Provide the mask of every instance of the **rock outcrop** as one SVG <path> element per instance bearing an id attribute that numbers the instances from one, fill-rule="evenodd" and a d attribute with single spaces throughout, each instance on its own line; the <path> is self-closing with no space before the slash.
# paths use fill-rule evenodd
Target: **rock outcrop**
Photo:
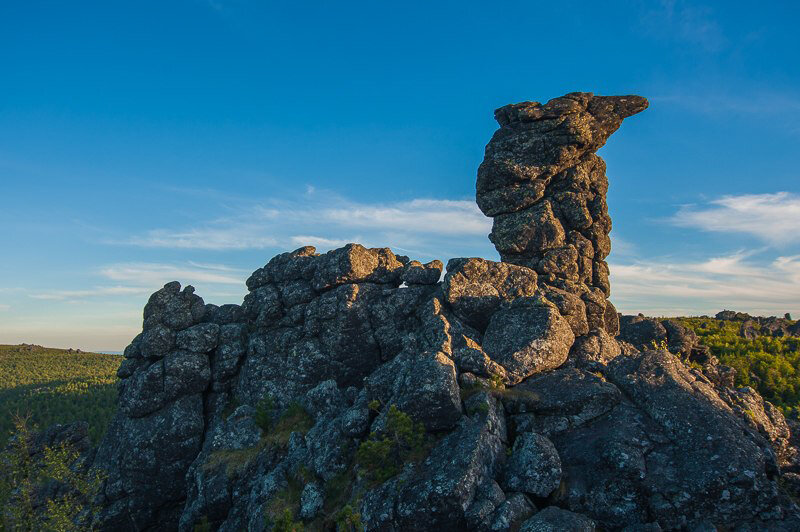
<path id="1" fill-rule="evenodd" d="M 800 337 L 800 321 L 793 321 L 790 314 L 786 313 L 783 318 L 774 316 L 766 317 L 752 316 L 746 313 L 737 312 L 729 310 L 724 310 L 716 314 L 715 318 L 719 320 L 728 321 L 741 322 L 740 329 L 740 334 L 743 338 L 752 339 L 762 336 L 783 337 L 791 336 L 796 337 Z"/>
<path id="2" fill-rule="evenodd" d="M 797 456 L 790 431 L 780 412 L 751 391 L 734 390 L 723 371 L 688 369 L 675 354 L 694 350 L 693 337 L 674 323 L 635 321 L 618 344 L 619 317 L 610 301 L 606 257 L 610 248 L 604 163 L 594 153 L 626 118 L 648 106 L 641 97 L 602 97 L 577 92 L 541 105 L 531 102 L 503 107 L 495 113 L 501 127 L 490 142 L 478 178 L 478 204 L 495 221 L 491 237 L 504 261 L 465 258 L 451 259 L 441 283 L 442 262 L 423 264 L 383 248 L 368 249 L 355 243 L 320 255 L 310 246 L 276 256 L 247 280 L 248 294 L 241 305 L 208 305 L 191 289 L 172 282 L 154 294 L 145 308 L 143 330 L 126 350 L 120 376 L 119 410 L 96 454 L 95 465 L 108 470 L 97 525 L 101 530 L 266 530 L 295 521 L 312 530 L 561 530 L 779 530 L 800 529 L 797 506 L 778 489 L 785 467 Z"/>
<path id="3" fill-rule="evenodd" d="M 539 274 L 539 280 L 574 300 L 573 305 L 580 307 L 590 329 L 602 328 L 614 336 L 618 331 L 617 312 L 608 300 L 610 293 L 609 270 L 605 259 L 611 248 L 610 233 L 611 223 L 606 202 L 608 183 L 605 173 L 605 163 L 595 153 L 620 126 L 623 120 L 647 108 L 648 101 L 638 96 L 605 97 L 584 93 L 572 93 L 545 103 L 530 102 L 508 105 L 497 110 L 494 115 L 501 126 L 487 146 L 484 160 L 478 171 L 477 202 L 483 213 L 493 218 L 493 228 L 490 237 L 503 261 L 528 267 Z M 576 335 L 586 334 L 582 321 L 573 325 Z"/>

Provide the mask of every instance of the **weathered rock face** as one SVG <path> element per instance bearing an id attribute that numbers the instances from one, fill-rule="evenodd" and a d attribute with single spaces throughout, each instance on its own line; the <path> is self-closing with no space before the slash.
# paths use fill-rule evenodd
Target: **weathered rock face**
<path id="1" fill-rule="evenodd" d="M 527 102 L 505 106 L 494 112 L 500 127 L 487 146 L 484 160 L 478 171 L 476 199 L 482 211 L 495 220 L 490 237 L 503 261 L 526 266 L 539 274 L 539 281 L 577 296 L 586 304 L 585 314 L 590 328 L 603 328 L 614 336 L 617 332 L 616 311 L 607 299 L 610 294 L 609 272 L 605 259 L 609 252 L 611 223 L 606 202 L 608 183 L 605 173 L 605 163 L 595 153 L 619 127 L 624 119 L 645 109 L 649 103 L 640 96 L 604 97 L 586 93 L 571 93 L 542 105 L 537 102 Z"/>
<path id="2" fill-rule="evenodd" d="M 143 330 L 126 350 L 120 376 L 119 408 L 94 462 L 109 472 L 97 525 L 101 530 L 194 530 L 197 525 L 223 531 L 268 530 L 287 516 L 312 530 L 354 530 L 358 521 L 368 530 L 523 530 L 800 529 L 797 506 L 778 491 L 778 480 L 800 486 L 800 467 L 792 434 L 782 415 L 753 391 L 732 389 L 732 374 L 709 357 L 701 371 L 687 369 L 678 358 L 658 346 L 683 355 L 696 353 L 695 338 L 675 323 L 625 317 L 623 340 L 615 339 L 621 321 L 608 298 L 606 255 L 609 249 L 604 164 L 594 153 L 625 118 L 647 106 L 642 98 L 571 94 L 543 105 L 527 103 L 504 107 L 496 113 L 501 126 L 489 145 L 478 179 L 478 203 L 495 221 L 492 237 L 504 262 L 472 258 L 450 259 L 443 281 L 441 261 L 422 264 L 384 248 L 368 249 L 355 243 L 320 255 L 310 246 L 276 256 L 246 280 L 249 292 L 241 305 L 207 305 L 189 288 L 172 282 L 154 294 L 145 308 Z"/>

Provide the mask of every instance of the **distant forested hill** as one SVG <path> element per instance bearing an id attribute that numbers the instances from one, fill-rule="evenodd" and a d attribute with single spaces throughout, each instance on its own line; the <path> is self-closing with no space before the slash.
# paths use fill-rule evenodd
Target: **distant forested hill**
<path id="1" fill-rule="evenodd" d="M 45 427 L 51 424 L 84 420 L 89 422 L 90 435 L 96 444 L 114 413 L 116 396 L 116 371 L 122 360 L 122 356 L 72 352 L 68 350 L 44 348 L 39 346 L 24 345 L 18 346 L 0 345 L 0 446 L 4 446 L 12 427 L 12 414 L 29 412 L 32 416 L 31 421 L 40 427 Z"/>
<path id="2" fill-rule="evenodd" d="M 699 318 L 676 318 L 678 322 L 694 331 L 702 344 L 708 346 L 721 363 L 735 368 L 737 373 L 735 383 L 739 386 L 749 386 L 757 390 L 764 398 L 780 408 L 787 417 L 798 418 L 800 403 L 800 337 L 790 336 L 783 329 L 767 330 L 747 319 L 731 319 L 725 320 L 701 317 Z M 778 319 L 788 325 L 795 325 L 795 321 Z"/>

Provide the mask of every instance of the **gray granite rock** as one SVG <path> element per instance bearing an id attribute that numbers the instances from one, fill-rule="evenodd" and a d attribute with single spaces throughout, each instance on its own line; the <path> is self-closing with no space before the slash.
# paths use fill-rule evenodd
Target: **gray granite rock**
<path id="1" fill-rule="evenodd" d="M 483 348 L 490 358 L 505 368 L 509 383 L 514 384 L 534 374 L 557 368 L 566 361 L 574 339 L 573 332 L 566 321 L 557 310 L 550 307 L 524 307 L 500 310 L 492 316 L 484 336 Z"/>
<path id="2" fill-rule="evenodd" d="M 495 113 L 499 125 L 478 173 L 477 200 L 482 211 L 495 219 L 491 236 L 503 262 L 474 258 L 451 259 L 441 284 L 441 261 L 424 264 L 388 250 L 352 244 L 321 254 L 309 246 L 278 255 L 249 276 L 243 305 L 207 305 L 191 288 L 172 281 L 153 294 L 145 307 L 142 331 L 131 341 L 119 370 L 119 407 L 98 449 L 91 450 L 82 431 L 55 427 L 41 441 L 76 440 L 89 462 L 106 471 L 95 528 L 102 531 L 169 530 L 268 531 L 286 511 L 306 528 L 333 529 L 348 505 L 367 530 L 678 530 L 800 530 L 800 508 L 783 493 L 800 485 L 796 433 L 778 410 L 750 389 L 732 389 L 734 372 L 697 347 L 691 333 L 672 321 L 619 316 L 610 300 L 609 268 L 605 260 L 610 250 L 605 164 L 595 153 L 626 118 L 646 108 L 645 99 L 572 93 L 542 105 L 531 101 L 503 107 Z M 791 334 L 785 323 L 777 319 L 754 322 L 754 334 Z M 379 479 L 369 469 L 370 449 L 394 476 Z M 670 353 L 647 350 L 654 342 L 703 365 L 691 370 Z M 392 404 L 400 410 L 404 436 L 386 424 Z"/>
<path id="3" fill-rule="evenodd" d="M 551 441 L 544 436 L 533 433 L 523 433 L 517 437 L 514 443 L 511 456 L 505 466 L 502 483 L 505 492 L 512 491 L 524 492 L 537 497 L 546 497 L 558 487 L 561 481 L 561 463 L 557 452 Z"/>

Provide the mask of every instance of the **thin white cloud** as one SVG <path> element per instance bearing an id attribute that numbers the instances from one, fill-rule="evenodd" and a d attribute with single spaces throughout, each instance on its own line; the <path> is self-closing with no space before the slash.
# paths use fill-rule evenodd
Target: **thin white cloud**
<path id="1" fill-rule="evenodd" d="M 468 201 L 421 199 L 415 199 L 410 201 L 384 205 L 374 205 L 353 204 L 324 210 L 319 213 L 323 221 L 327 221 L 348 227 L 375 228 L 418 233 L 429 233 L 437 235 L 478 235 L 485 236 L 491 228 L 491 221 L 481 213 L 474 201 Z"/>
<path id="2" fill-rule="evenodd" d="M 491 229 L 491 220 L 483 215 L 473 200 L 445 200 L 421 198 L 398 202 L 372 204 L 352 201 L 332 193 L 308 187 L 298 199 L 291 201 L 273 200 L 241 208 L 239 216 L 221 218 L 186 229 L 156 229 L 129 239 L 124 243 L 145 247 L 230 251 L 247 249 L 284 248 L 311 245 L 329 249 L 354 241 L 365 244 L 373 242 L 394 247 L 414 248 L 425 254 L 438 250 L 443 239 L 482 245 Z"/>
<path id="3" fill-rule="evenodd" d="M 234 272 L 244 273 L 246 271 L 240 268 L 235 268 L 224 264 L 212 263 L 203 263 L 189 260 L 188 263 L 191 266 L 202 269 L 219 271 Z"/>
<path id="4" fill-rule="evenodd" d="M 261 249 L 277 245 L 277 240 L 273 237 L 261 234 L 262 227 L 246 224 L 237 224 L 234 231 L 232 227 L 222 228 L 205 227 L 180 231 L 173 231 L 160 229 L 149 231 L 144 235 L 131 238 L 129 242 L 134 245 L 145 247 L 212 250 L 228 250 Z"/>
<path id="5" fill-rule="evenodd" d="M 669 218 L 669 222 L 677 226 L 695 228 L 707 231 L 746 234 L 756 237 L 772 245 L 783 245 L 800 242 L 800 195 L 784 192 L 769 194 L 753 194 L 734 196 L 727 196 L 714 200 L 703 206 L 689 205 L 681 207 L 675 215 Z"/>
<path id="6" fill-rule="evenodd" d="M 629 264 L 610 264 L 612 287 L 612 299 L 623 312 L 641 312 L 655 314 L 696 314 L 711 313 L 727 308 L 759 314 L 781 314 L 785 312 L 800 313 L 800 255 L 778 257 L 767 263 L 760 263 L 750 258 L 751 253 L 738 253 L 692 262 L 671 261 L 667 259 L 640 261 Z"/>
<path id="7" fill-rule="evenodd" d="M 30 298 L 42 300 L 50 300 L 61 301 L 83 299 L 95 297 L 122 295 L 132 295 L 145 293 L 146 289 L 140 287 L 122 286 L 101 286 L 83 290 L 59 290 L 29 294 Z"/>
<path id="8" fill-rule="evenodd" d="M 664 92 L 653 94 L 649 98 L 652 104 L 665 103 L 677 105 L 692 111 L 709 115 L 734 113 L 744 115 L 771 116 L 796 116 L 800 109 L 800 94 L 794 89 L 779 90 L 774 88 L 754 87 L 747 88 L 737 85 L 737 91 L 732 93 L 729 89 L 709 87 L 709 83 L 698 83 L 689 85 L 685 84 L 677 88 L 668 89 Z M 791 121 L 790 128 L 795 122 Z"/>
<path id="9" fill-rule="evenodd" d="M 11 308 L 11 306 L 7 304 L 0 304 L 0 311 L 5 312 L 5 311 L 9 311 Z"/>
<path id="10" fill-rule="evenodd" d="M 140 286 L 150 287 L 162 285 L 173 280 L 179 280 L 183 283 L 229 284 L 242 285 L 244 281 L 244 276 L 235 275 L 231 272 L 238 271 L 225 267 L 211 268 L 185 267 L 171 264 L 153 263 L 120 263 L 103 268 L 100 273 L 104 276 L 115 281 L 126 282 Z"/>
<path id="11" fill-rule="evenodd" d="M 309 245 L 319 248 L 334 248 L 341 247 L 351 242 L 363 242 L 362 237 L 355 237 L 347 239 L 335 239 L 309 235 L 296 235 L 290 237 L 290 240 L 294 246 L 305 246 Z"/>

